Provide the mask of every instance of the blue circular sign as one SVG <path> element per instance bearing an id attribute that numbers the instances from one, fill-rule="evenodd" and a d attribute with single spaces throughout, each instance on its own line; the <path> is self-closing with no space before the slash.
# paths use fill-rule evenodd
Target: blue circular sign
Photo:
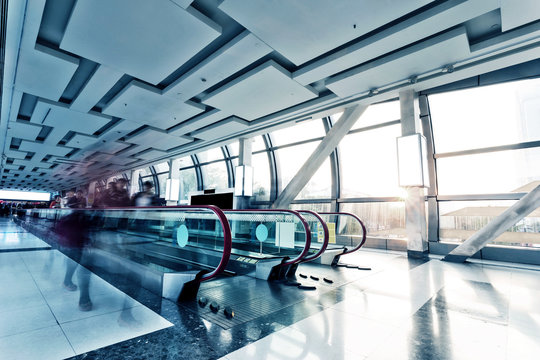
<path id="1" fill-rule="evenodd" d="M 177 228 L 176 237 L 176 239 L 178 246 L 183 247 L 187 245 L 189 234 L 187 227 L 183 224 Z"/>
<path id="2" fill-rule="evenodd" d="M 268 228 L 263 224 L 261 224 L 257 226 L 256 231 L 256 237 L 260 242 L 264 242 L 267 239 L 268 235 Z"/>

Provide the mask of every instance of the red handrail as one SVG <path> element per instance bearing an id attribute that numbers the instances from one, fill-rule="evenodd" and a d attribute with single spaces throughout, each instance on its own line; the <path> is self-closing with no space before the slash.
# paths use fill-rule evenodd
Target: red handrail
<path id="1" fill-rule="evenodd" d="M 356 219 L 360 224 L 362 228 L 363 234 L 362 236 L 362 240 L 359 245 L 358 245 L 354 248 L 350 250 L 347 249 L 346 251 L 341 254 L 342 255 L 349 254 L 358 250 L 363 246 L 366 240 L 366 236 L 367 232 L 366 228 L 360 218 L 354 214 L 345 212 L 321 212 L 318 214 L 325 215 L 347 215 L 352 217 Z"/>
<path id="2" fill-rule="evenodd" d="M 232 246 L 232 238 L 229 223 L 224 213 L 219 207 L 212 205 L 199 205 L 195 206 L 185 205 L 183 206 L 169 206 L 165 207 L 161 206 L 139 207 L 120 207 L 98 208 L 67 208 L 45 209 L 29 209 L 32 210 L 43 210 L 48 211 L 52 210 L 57 211 L 61 211 L 74 210 L 79 211 L 83 210 L 85 211 L 124 210 L 157 209 L 181 209 L 188 210 L 205 209 L 210 210 L 215 213 L 222 227 L 224 236 L 224 242 L 222 256 L 218 265 L 213 271 L 205 274 L 200 279 L 200 281 L 206 281 L 215 277 L 225 269 L 228 263 L 231 254 Z"/>
<path id="3" fill-rule="evenodd" d="M 233 210 L 224 210 L 225 213 L 232 212 L 283 212 L 290 213 L 298 217 L 304 228 L 306 236 L 306 242 L 304 248 L 300 254 L 296 258 L 290 259 L 279 265 L 284 266 L 291 265 L 296 263 L 300 263 L 302 259 L 306 256 L 309 250 L 311 243 L 311 232 L 308 224 L 305 220 L 297 211 L 286 209 L 235 209 Z"/>
<path id="4" fill-rule="evenodd" d="M 306 262 L 314 260 L 322 255 L 326 249 L 328 245 L 329 241 L 329 231 L 325 221 L 321 218 L 319 214 L 315 212 L 307 210 L 300 210 L 297 212 L 302 213 L 307 213 L 316 217 L 322 225 L 324 234 L 324 238 L 323 243 L 321 247 L 318 252 L 310 256 L 306 256 L 301 262 Z"/>

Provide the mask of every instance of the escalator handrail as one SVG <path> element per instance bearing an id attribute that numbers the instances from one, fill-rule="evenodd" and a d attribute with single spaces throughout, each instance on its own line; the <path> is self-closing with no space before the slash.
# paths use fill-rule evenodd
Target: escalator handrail
<path id="1" fill-rule="evenodd" d="M 309 228 L 309 225 L 299 212 L 294 210 L 284 209 L 226 209 L 222 211 L 226 212 L 224 213 L 231 212 L 283 212 L 292 214 L 298 218 L 303 225 L 306 237 L 306 241 L 303 249 L 301 253 L 297 257 L 292 259 L 288 259 L 279 265 L 286 266 L 298 263 L 302 262 L 301 261 L 307 254 L 311 245 L 311 232 Z"/>
<path id="2" fill-rule="evenodd" d="M 212 205 L 184 205 L 182 206 L 166 206 L 130 207 L 119 207 L 97 208 L 66 208 L 44 209 L 30 209 L 33 210 L 40 210 L 71 211 L 75 210 L 82 211 L 80 210 L 88 211 L 121 210 L 123 211 L 128 210 L 153 209 L 168 209 L 191 210 L 202 209 L 211 210 L 217 217 L 221 225 L 223 232 L 224 242 L 222 256 L 218 265 L 214 270 L 203 275 L 200 279 L 201 282 L 209 280 L 215 277 L 225 270 L 231 255 L 232 247 L 232 236 L 228 220 L 223 212 L 219 207 Z"/>
<path id="3" fill-rule="evenodd" d="M 307 213 L 316 217 L 322 225 L 324 234 L 324 238 L 323 243 L 321 247 L 318 252 L 314 253 L 316 254 L 306 256 L 301 262 L 306 262 L 314 260 L 321 256 L 327 248 L 329 241 L 329 231 L 326 223 L 321 217 L 319 214 L 313 211 L 305 210 L 301 210 L 297 211 L 301 214 L 303 213 Z"/>
<path id="4" fill-rule="evenodd" d="M 347 249 L 340 255 L 344 255 L 352 253 L 358 250 L 363 246 L 366 241 L 366 239 L 367 231 L 365 226 L 361 219 L 356 215 L 351 213 L 345 212 L 319 212 L 320 215 L 347 215 L 352 217 L 358 221 L 361 227 L 363 232 L 362 237 L 362 241 L 357 246 L 352 249 Z"/>

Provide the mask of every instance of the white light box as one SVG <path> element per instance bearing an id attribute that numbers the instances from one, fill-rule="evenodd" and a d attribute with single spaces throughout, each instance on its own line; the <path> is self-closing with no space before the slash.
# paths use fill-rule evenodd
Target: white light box
<path id="1" fill-rule="evenodd" d="M 427 167 L 427 149 L 425 137 L 420 134 L 414 134 L 397 138 L 398 166 L 398 170 L 399 186 L 404 187 L 429 187 L 429 179 Z"/>
<path id="2" fill-rule="evenodd" d="M 179 199 L 180 185 L 180 181 L 177 179 L 172 179 L 170 178 L 166 180 L 166 184 L 165 199 L 168 201 L 178 201 Z"/>

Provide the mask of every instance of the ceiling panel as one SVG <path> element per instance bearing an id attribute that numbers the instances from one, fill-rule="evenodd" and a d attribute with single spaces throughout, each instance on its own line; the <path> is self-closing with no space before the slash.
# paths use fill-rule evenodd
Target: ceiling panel
<path id="1" fill-rule="evenodd" d="M 386 57 L 351 70 L 332 78 L 325 85 L 337 95 L 342 98 L 374 89 L 402 80 L 406 80 L 413 76 L 437 69 L 467 57 L 470 53 L 469 45 L 465 28 L 458 28 Z"/>
<path id="2" fill-rule="evenodd" d="M 77 69 L 79 60 L 73 57 L 48 48 L 38 44 L 34 49 L 21 49 L 19 57 L 17 71 L 15 81 L 15 88 L 20 91 L 44 98 L 56 101 L 59 100 L 66 87 Z"/>
<path id="3" fill-rule="evenodd" d="M 163 157 L 167 155 L 167 152 L 159 150 L 151 149 L 150 149 L 140 153 L 137 153 L 135 156 L 138 158 L 146 160 L 152 160 L 157 159 Z"/>
<path id="4" fill-rule="evenodd" d="M 59 48 L 61 48 L 153 84 L 157 84 L 209 44 L 221 34 L 221 28 L 216 24 L 192 8 L 186 10 L 169 0 L 114 0 L 79 0 L 75 5 Z"/>
<path id="5" fill-rule="evenodd" d="M 177 124 L 204 111 L 205 107 L 199 104 L 189 101 L 183 102 L 167 96 L 162 95 L 160 91 L 150 86 L 138 81 L 134 81 L 129 84 L 103 109 L 103 113 L 122 118 L 142 124 L 147 124 L 164 130 Z"/>
<path id="6" fill-rule="evenodd" d="M 356 43 L 347 48 L 335 52 L 328 56 L 314 62 L 309 63 L 293 73 L 293 79 L 304 85 L 312 83 L 395 50 L 423 39 L 427 35 L 439 32 L 452 27 L 498 8 L 500 0 L 469 0 L 462 1 L 445 2 L 427 11 L 417 15 Z"/>
<path id="7" fill-rule="evenodd" d="M 205 97 L 202 101 L 204 103 L 220 109 L 224 112 L 234 114 L 243 119 L 252 120 L 317 97 L 317 92 L 309 86 L 303 86 L 291 79 L 291 74 L 282 67 L 272 60 L 271 60 L 258 67 L 238 78 Z"/>
<path id="8" fill-rule="evenodd" d="M 189 134 L 194 137 L 205 140 L 213 140 L 217 139 L 234 134 L 247 129 L 249 126 L 249 122 L 235 117 L 231 117 L 231 118 L 224 120 Z"/>
<path id="9" fill-rule="evenodd" d="M 184 145 L 193 141 L 194 139 L 186 136 L 173 136 L 163 132 L 158 131 L 151 129 L 146 129 L 141 132 L 129 138 L 126 140 L 130 143 L 149 146 L 155 149 L 163 150 L 165 151 L 169 149 Z"/>
<path id="10" fill-rule="evenodd" d="M 14 150 L 6 150 L 5 149 L 4 154 L 7 158 L 20 159 L 24 159 L 28 153 L 19 151 Z"/>
<path id="11" fill-rule="evenodd" d="M 92 134 L 107 124 L 112 118 L 96 113 L 83 113 L 76 111 L 70 110 L 68 106 L 64 104 L 51 102 L 44 100 L 39 100 L 36 105 L 35 109 L 30 120 L 33 123 L 45 125 L 53 127 L 53 131 L 58 130 L 62 132 L 73 131 L 89 135 Z"/>
<path id="12" fill-rule="evenodd" d="M 231 115 L 223 112 L 218 109 L 212 109 L 211 111 L 207 112 L 187 121 L 183 122 L 177 126 L 172 129 L 168 131 L 168 133 L 175 136 L 179 136 L 187 134 L 193 131 L 204 127 L 224 119 Z"/>
<path id="13" fill-rule="evenodd" d="M 540 4 L 538 0 L 522 0 L 518 1 L 512 0 L 500 0 L 501 6 L 502 30 L 506 31 L 539 19 L 540 17 Z"/>
<path id="14" fill-rule="evenodd" d="M 19 147 L 19 150 L 22 151 L 34 152 L 43 156 L 48 155 L 65 156 L 74 149 L 66 147 L 60 146 L 54 146 L 46 144 L 27 141 L 24 139 Z"/>
<path id="15" fill-rule="evenodd" d="M 114 154 L 130 146 L 131 146 L 131 144 L 119 142 L 117 141 L 111 141 L 101 142 L 100 140 L 99 146 L 96 148 L 101 152 L 110 154 Z"/>
<path id="16" fill-rule="evenodd" d="M 164 94 L 182 100 L 187 100 L 191 98 L 230 76 L 273 51 L 270 47 L 250 33 L 246 31 L 241 34 L 225 45 L 165 89 Z"/>
<path id="17" fill-rule="evenodd" d="M 389 22 L 432 2 L 434 0 L 394 0 L 374 1 L 278 0 L 271 1 L 265 0 L 225 0 L 218 7 L 295 64 L 299 65 L 384 25 Z"/>
<path id="18" fill-rule="evenodd" d="M 69 147 L 80 148 L 85 148 L 95 144 L 98 140 L 98 138 L 94 136 L 90 136 L 81 134 L 77 134 L 71 138 L 65 145 Z"/>
<path id="19" fill-rule="evenodd" d="M 16 122 L 9 122 L 8 127 L 7 136 L 34 141 L 42 130 L 42 127 L 30 123 Z"/>
<path id="20" fill-rule="evenodd" d="M 70 108 L 75 111 L 86 112 L 90 111 L 98 102 L 113 86 L 123 75 L 123 73 L 112 69 L 104 65 L 100 65 L 85 85 L 74 101 L 70 104 Z"/>

